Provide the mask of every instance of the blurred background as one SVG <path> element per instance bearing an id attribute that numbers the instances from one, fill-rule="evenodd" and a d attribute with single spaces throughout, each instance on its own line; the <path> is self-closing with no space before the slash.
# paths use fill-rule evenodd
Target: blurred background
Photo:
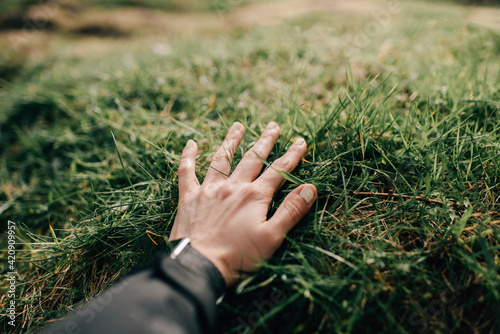
<path id="1" fill-rule="evenodd" d="M 305 136 L 311 149 L 297 175 L 318 185 L 320 201 L 316 214 L 293 236 L 299 245 L 289 246 L 277 262 L 223 303 L 224 330 L 231 333 L 363 332 L 368 322 L 374 332 L 413 332 L 433 327 L 444 333 L 458 327 L 492 334 L 498 321 L 499 290 L 498 215 L 498 108 L 500 97 L 500 4 L 498 0 L 413 1 L 351 0 L 104 0 L 0 0 L 0 222 L 17 221 L 23 252 L 19 252 L 19 321 L 15 330 L 2 323 L 0 327 L 11 332 L 32 331 L 62 315 L 125 274 L 134 265 L 150 259 L 155 252 L 168 246 L 166 239 L 177 203 L 176 162 L 185 142 L 191 138 L 199 142 L 199 179 L 230 122 L 238 119 L 248 127 L 242 148 L 247 150 L 269 120 L 278 121 L 284 130 L 274 155 L 279 155 L 294 136 Z M 444 244 L 450 221 L 458 221 L 464 212 L 424 207 L 382 208 L 389 225 L 363 230 L 374 212 L 359 212 L 357 199 L 350 198 L 352 211 L 345 209 L 348 191 L 389 192 L 401 186 L 402 193 L 433 197 L 482 208 L 470 218 L 485 231 L 464 230 L 476 244 Z M 419 312 L 426 309 L 457 276 L 469 289 L 453 307 L 422 316 Z M 284 291 L 288 301 L 251 324 L 246 316 L 255 311 L 252 301 L 267 299 L 272 288 Z M 363 268 L 361 278 L 339 267 L 326 256 L 313 255 L 304 242 L 330 249 Z M 419 223 L 400 230 L 401 221 L 426 222 L 436 220 L 432 227 Z M 350 190 L 338 171 L 347 166 Z M 353 153 L 344 158 L 335 151 Z M 457 162 L 448 161 L 452 151 Z M 379 152 L 381 146 L 391 159 Z"/>

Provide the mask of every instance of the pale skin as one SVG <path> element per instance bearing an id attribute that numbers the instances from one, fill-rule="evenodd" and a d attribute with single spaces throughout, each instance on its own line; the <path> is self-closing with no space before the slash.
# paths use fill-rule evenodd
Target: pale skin
<path id="1" fill-rule="evenodd" d="M 268 208 L 275 192 L 284 179 L 276 170 L 289 172 L 298 164 L 306 152 L 307 146 L 302 138 L 296 139 L 284 155 L 272 163 L 272 168 L 268 168 L 260 175 L 263 165 L 261 158 L 267 159 L 279 135 L 280 128 L 276 123 L 270 122 L 255 145 L 247 152 L 232 173 L 230 163 L 244 133 L 244 126 L 237 122 L 232 125 L 220 147 L 213 157 L 203 183 L 200 185 L 195 174 L 195 164 L 197 153 L 197 144 L 190 139 L 182 153 L 179 166 L 179 207 L 169 239 L 175 240 L 187 237 L 191 238 L 191 246 L 210 260 L 218 269 L 226 281 L 228 287 L 234 285 L 242 277 L 242 273 L 255 271 L 259 262 L 268 260 L 281 244 L 289 230 L 294 227 L 313 205 L 317 195 L 316 188 L 310 184 L 302 184 L 288 194 L 280 206 L 271 218 L 267 219 Z"/>

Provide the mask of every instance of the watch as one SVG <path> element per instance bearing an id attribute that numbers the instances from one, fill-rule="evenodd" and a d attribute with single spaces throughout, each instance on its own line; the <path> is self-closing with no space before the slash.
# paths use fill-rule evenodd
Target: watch
<path id="1" fill-rule="evenodd" d="M 182 265 L 198 275 L 204 277 L 213 288 L 218 298 L 216 304 L 220 304 L 225 296 L 226 285 L 224 279 L 219 271 L 212 262 L 209 261 L 206 257 L 190 246 L 191 238 L 184 238 L 179 242 L 170 255 L 170 259 L 180 263 Z"/>

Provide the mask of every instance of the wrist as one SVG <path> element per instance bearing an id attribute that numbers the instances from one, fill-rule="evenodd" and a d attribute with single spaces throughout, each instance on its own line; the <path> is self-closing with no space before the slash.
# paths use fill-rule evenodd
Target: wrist
<path id="1" fill-rule="evenodd" d="M 225 260 L 224 254 L 220 254 L 220 253 L 195 241 L 191 241 L 191 246 L 210 261 L 217 269 L 220 273 L 225 281 L 226 287 L 230 287 L 235 285 L 238 281 L 239 275 L 229 266 Z"/>

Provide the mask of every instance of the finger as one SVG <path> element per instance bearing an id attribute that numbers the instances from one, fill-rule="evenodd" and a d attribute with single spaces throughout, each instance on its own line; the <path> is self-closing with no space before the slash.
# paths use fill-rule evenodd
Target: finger
<path id="1" fill-rule="evenodd" d="M 279 126 L 274 122 L 270 122 L 265 129 L 257 142 L 250 150 L 246 152 L 241 161 L 232 174 L 231 178 L 238 181 L 251 182 L 258 176 L 261 171 L 263 164 L 262 159 L 266 159 L 271 151 L 279 135 Z"/>
<path id="2" fill-rule="evenodd" d="M 312 184 L 306 184 L 298 187 L 288 194 L 273 216 L 269 219 L 267 223 L 272 232 L 284 236 L 302 219 L 312 206 L 317 196 L 317 190 Z"/>
<path id="3" fill-rule="evenodd" d="M 240 143 L 244 133 L 244 127 L 240 122 L 235 122 L 231 127 L 226 136 L 222 144 L 213 157 L 205 178 L 204 183 L 216 182 L 227 179 L 231 171 L 231 164 L 235 152 Z"/>
<path id="4" fill-rule="evenodd" d="M 180 160 L 178 172 L 179 184 L 179 198 L 182 199 L 184 195 L 196 189 L 199 185 L 195 172 L 195 165 L 197 153 L 197 144 L 193 140 L 189 140 L 186 145 L 181 155 Z"/>
<path id="5" fill-rule="evenodd" d="M 276 171 L 289 172 L 299 163 L 301 159 L 304 155 L 307 149 L 307 146 L 305 140 L 299 137 L 283 156 L 273 162 L 271 165 L 255 182 L 260 184 L 261 189 L 265 189 L 273 193 L 277 188 L 283 180 L 283 177 Z"/>

